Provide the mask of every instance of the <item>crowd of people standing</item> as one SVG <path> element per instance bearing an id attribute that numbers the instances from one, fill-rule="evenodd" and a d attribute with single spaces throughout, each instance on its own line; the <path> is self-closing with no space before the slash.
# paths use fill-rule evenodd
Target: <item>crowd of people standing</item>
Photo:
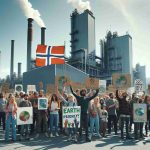
<path id="1" fill-rule="evenodd" d="M 83 138 L 83 128 L 85 131 L 85 141 L 90 142 L 95 134 L 98 138 L 102 138 L 113 134 L 112 130 L 114 130 L 114 135 L 119 136 L 123 139 L 142 139 L 148 136 L 150 129 L 150 96 L 145 94 L 138 96 L 134 93 L 130 97 L 126 91 L 116 90 L 116 93 L 111 92 L 108 94 L 99 94 L 99 90 L 90 90 L 88 94 L 87 89 L 78 89 L 74 91 L 70 84 L 70 94 L 64 91 L 60 92 L 57 88 L 57 92 L 48 96 L 48 106 L 47 110 L 38 110 L 38 98 L 47 97 L 42 89 L 38 92 L 29 92 L 28 94 L 22 91 L 20 93 L 10 94 L 6 97 L 3 93 L 0 93 L 0 124 L 5 132 L 5 141 L 9 141 L 9 130 L 11 126 L 12 132 L 12 141 L 16 141 L 16 133 L 20 133 L 19 140 L 30 139 L 30 137 L 34 135 L 34 138 L 38 138 L 42 132 L 48 138 L 62 134 L 67 134 L 69 141 L 74 140 L 72 141 L 77 142 Z M 74 128 L 70 128 L 64 129 L 62 126 L 62 107 L 70 107 L 81 106 L 81 112 L 80 127 L 76 126 Z M 18 107 L 33 107 L 33 124 L 29 125 L 16 125 L 16 116 Z M 146 104 L 147 110 L 147 122 L 134 122 L 133 115 L 133 106 L 135 103 Z"/>

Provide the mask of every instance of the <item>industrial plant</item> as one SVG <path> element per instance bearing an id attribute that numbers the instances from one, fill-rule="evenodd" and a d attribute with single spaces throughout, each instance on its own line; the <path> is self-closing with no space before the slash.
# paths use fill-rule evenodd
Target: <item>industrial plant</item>
<path id="1" fill-rule="evenodd" d="M 63 65 L 53 65 L 42 67 L 35 67 L 35 60 L 31 59 L 32 49 L 32 41 L 33 43 L 32 34 L 34 18 L 28 18 L 27 21 L 27 64 L 26 66 L 27 70 L 21 76 L 21 62 L 18 62 L 18 77 L 15 81 L 14 72 L 14 45 L 15 41 L 13 39 L 11 42 L 11 58 L 10 65 L 11 63 L 10 72 L 10 85 L 12 89 L 16 83 L 23 84 L 25 92 L 28 85 L 37 85 L 41 82 L 44 84 L 43 87 L 46 91 L 47 84 L 55 84 L 54 79 L 57 76 L 66 76 L 75 82 L 85 82 L 85 78 L 90 77 L 95 78 L 101 80 L 106 80 L 107 86 L 112 84 L 112 74 L 116 73 L 127 74 L 131 74 L 132 85 L 134 84 L 133 81 L 137 76 L 137 70 L 132 68 L 132 37 L 128 33 L 120 37 L 117 32 L 108 31 L 105 39 L 99 40 L 100 47 L 99 52 L 102 56 L 96 56 L 96 52 L 95 29 L 95 22 L 96 20 L 93 13 L 87 9 L 83 12 L 79 13 L 77 9 L 75 9 L 70 16 L 71 21 L 70 26 L 71 26 L 70 37 L 70 42 L 71 56 L 68 58 L 66 58 L 66 63 Z M 46 29 L 44 25 L 41 29 L 41 45 L 46 45 L 45 40 L 45 35 Z M 146 76 L 144 80 L 146 86 Z M 143 69 L 139 71 L 146 72 Z"/>

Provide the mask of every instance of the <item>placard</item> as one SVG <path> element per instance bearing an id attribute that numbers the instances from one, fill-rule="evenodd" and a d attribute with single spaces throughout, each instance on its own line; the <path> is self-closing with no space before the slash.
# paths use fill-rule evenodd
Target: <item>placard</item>
<path id="1" fill-rule="evenodd" d="M 21 84 L 15 84 L 15 92 L 19 92 L 23 91 L 23 85 Z"/>
<path id="2" fill-rule="evenodd" d="M 142 92 L 143 90 L 143 81 L 140 79 L 136 79 L 135 82 L 135 89 L 136 93 Z"/>
<path id="3" fill-rule="evenodd" d="M 17 125 L 19 125 L 32 124 L 33 122 L 33 108 L 31 107 L 18 107 L 17 110 Z"/>
<path id="4" fill-rule="evenodd" d="M 35 92 L 36 92 L 36 85 L 27 85 L 27 93 L 32 92 L 30 91 Z"/>
<path id="5" fill-rule="evenodd" d="M 113 74 L 112 77 L 112 83 L 115 88 L 120 89 L 118 88 L 125 89 L 131 87 L 131 75 L 129 74 L 121 74 L 117 73 L 119 74 Z"/>
<path id="6" fill-rule="evenodd" d="M 79 114 L 81 114 L 81 110 L 80 106 L 77 106 L 73 107 L 63 107 L 62 110 L 62 117 L 63 123 L 62 121 L 63 125 L 63 128 L 75 128 L 75 127 L 79 128 L 80 126 L 80 119 L 81 115 Z"/>
<path id="7" fill-rule="evenodd" d="M 46 110 L 48 107 L 48 99 L 46 98 L 38 98 L 38 110 Z"/>
<path id="8" fill-rule="evenodd" d="M 106 80 L 99 80 L 99 93 L 101 93 L 101 94 L 106 92 Z"/>
<path id="9" fill-rule="evenodd" d="M 145 104 L 135 104 L 137 103 L 133 104 L 133 118 L 134 122 L 147 122 L 147 105 Z"/>

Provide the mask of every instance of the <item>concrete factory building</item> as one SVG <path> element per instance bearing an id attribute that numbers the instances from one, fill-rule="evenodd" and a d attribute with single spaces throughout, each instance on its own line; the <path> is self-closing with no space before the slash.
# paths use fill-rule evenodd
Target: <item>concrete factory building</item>
<path id="1" fill-rule="evenodd" d="M 80 15 L 76 9 L 75 10 L 71 15 L 71 34 L 70 32 L 71 38 L 71 39 L 71 59 L 73 63 L 74 60 L 74 64 L 72 63 L 72 65 L 77 64 L 75 63 L 77 62 L 85 62 L 85 58 L 86 58 L 86 60 L 89 55 L 90 54 L 95 56 L 95 17 L 94 17 L 92 12 L 88 10 L 86 10 L 82 13 Z M 95 60 L 95 58 L 94 60 L 89 63 L 94 65 Z"/>
<path id="2" fill-rule="evenodd" d="M 41 88 L 46 92 L 48 93 L 48 86 L 51 91 L 49 92 L 53 92 L 55 83 L 56 83 L 56 77 L 59 77 L 60 81 L 59 82 L 59 87 L 63 87 L 63 85 L 65 78 L 63 77 L 67 77 L 67 79 L 77 83 L 85 83 L 85 79 L 88 78 L 88 75 L 81 71 L 67 64 L 63 64 L 65 65 L 53 65 L 42 67 L 36 68 L 30 71 L 24 73 L 23 76 L 23 87 L 24 91 L 27 91 L 27 85 L 36 85 L 36 89 L 37 91 L 41 89 Z M 42 84 L 42 88 L 41 86 L 40 84 Z"/>
<path id="3" fill-rule="evenodd" d="M 110 31 L 107 33 L 106 40 L 101 40 L 101 48 L 102 64 L 105 73 L 106 71 L 107 75 L 111 77 L 113 73 L 131 74 L 131 79 L 133 82 L 133 72 L 132 61 L 133 57 L 132 50 L 132 37 L 128 34 L 122 36 L 118 36 L 117 32 L 114 32 L 113 35 Z"/>

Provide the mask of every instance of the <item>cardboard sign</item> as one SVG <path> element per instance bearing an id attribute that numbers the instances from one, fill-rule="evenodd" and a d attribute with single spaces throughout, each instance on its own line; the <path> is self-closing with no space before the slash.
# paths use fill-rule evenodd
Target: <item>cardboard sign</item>
<path id="1" fill-rule="evenodd" d="M 125 89 L 131 87 L 131 75 L 129 74 L 113 74 L 112 77 L 112 84 L 115 88 L 120 89 L 118 88 Z"/>
<path id="2" fill-rule="evenodd" d="M 33 122 L 33 108 L 31 107 L 18 107 L 17 110 L 17 125 L 19 125 L 32 124 Z"/>
<path id="3" fill-rule="evenodd" d="M 15 84 L 15 92 L 19 92 L 23 91 L 23 85 L 21 84 Z"/>
<path id="4" fill-rule="evenodd" d="M 4 93 L 2 92 L 6 93 L 9 93 L 9 86 L 11 85 L 7 83 L 3 83 L 5 84 L 2 84 L 1 92 Z"/>
<path id="5" fill-rule="evenodd" d="M 63 128 L 75 128 L 75 127 L 79 128 L 80 126 L 80 118 L 81 110 L 80 106 L 76 106 L 74 107 L 63 107 L 62 110 L 62 117 L 63 123 L 62 121 L 63 125 Z"/>
<path id="6" fill-rule="evenodd" d="M 98 89 L 99 87 L 99 80 L 95 78 L 87 78 L 85 81 L 85 85 L 87 89 Z"/>
<path id="7" fill-rule="evenodd" d="M 36 85 L 27 85 L 27 93 L 31 92 L 29 91 L 36 92 Z"/>
<path id="8" fill-rule="evenodd" d="M 133 104 L 133 118 L 134 122 L 147 122 L 147 105 L 145 104 Z"/>
<path id="9" fill-rule="evenodd" d="M 143 81 L 140 79 L 136 79 L 135 82 L 135 89 L 136 93 L 142 92 L 143 90 Z"/>
<path id="10" fill-rule="evenodd" d="M 101 94 L 106 92 L 106 80 L 99 80 L 99 93 L 101 93 Z"/>
<path id="11" fill-rule="evenodd" d="M 46 110 L 48 107 L 48 99 L 46 98 L 38 98 L 38 110 Z"/>

